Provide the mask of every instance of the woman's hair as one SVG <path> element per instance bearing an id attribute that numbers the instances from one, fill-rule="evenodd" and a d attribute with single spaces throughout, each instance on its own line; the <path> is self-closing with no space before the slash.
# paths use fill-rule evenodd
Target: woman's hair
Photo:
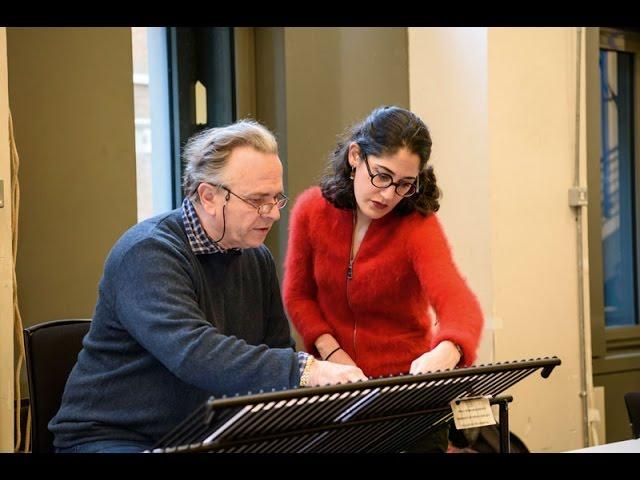
<path id="1" fill-rule="evenodd" d="M 332 154 L 330 154 L 326 172 L 321 180 L 320 185 L 323 196 L 337 208 L 354 209 L 356 205 L 353 182 L 350 176 L 352 168 L 348 161 L 349 145 L 355 141 L 364 156 L 373 155 L 378 157 L 393 155 L 403 148 L 419 157 L 419 190 L 411 196 L 403 198 L 394 209 L 400 215 L 406 215 L 416 211 L 426 216 L 439 210 L 440 189 L 437 187 L 435 175 L 431 166 L 425 167 L 430 157 L 432 142 L 428 128 L 418 116 L 408 110 L 394 106 L 384 106 L 376 109 L 363 121 L 349 128 L 342 136 Z"/>
<path id="2" fill-rule="evenodd" d="M 273 134 L 265 127 L 256 121 L 245 119 L 224 127 L 206 129 L 198 133 L 189 139 L 183 151 L 183 160 L 185 164 L 183 183 L 184 194 L 193 202 L 199 202 L 197 190 L 200 183 L 209 182 L 216 184 L 221 183 L 221 174 L 233 150 L 238 147 L 249 146 L 262 153 L 277 154 L 278 150 L 277 142 Z"/>

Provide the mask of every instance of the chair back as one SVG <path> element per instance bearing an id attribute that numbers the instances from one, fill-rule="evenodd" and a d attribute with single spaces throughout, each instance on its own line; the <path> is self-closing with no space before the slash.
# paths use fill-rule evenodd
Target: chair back
<path id="1" fill-rule="evenodd" d="M 627 410 L 630 422 L 631 429 L 633 438 L 636 439 L 640 438 L 640 392 L 627 392 L 624 397 Z"/>
<path id="2" fill-rule="evenodd" d="M 63 392 L 69 375 L 77 360 L 78 355 L 82 347 L 82 341 L 89 329 L 91 320 L 87 319 L 71 319 L 46 322 L 23 329 L 27 372 L 30 395 L 31 417 L 31 451 L 35 453 L 54 453 L 52 433 L 48 430 L 47 425 L 60 408 Z"/>

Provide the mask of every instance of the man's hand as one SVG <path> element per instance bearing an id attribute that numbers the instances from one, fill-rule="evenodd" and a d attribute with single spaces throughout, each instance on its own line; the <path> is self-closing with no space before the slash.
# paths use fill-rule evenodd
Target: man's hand
<path id="1" fill-rule="evenodd" d="M 410 369 L 411 374 L 427 373 L 433 371 L 450 369 L 456 366 L 460 360 L 461 356 L 453 342 L 447 340 L 440 343 L 432 350 L 423 354 L 412 362 Z"/>
<path id="2" fill-rule="evenodd" d="M 344 365 L 327 361 L 315 360 L 310 368 L 309 381 L 308 386 L 323 386 L 329 384 L 334 384 L 351 382 L 355 382 L 361 380 L 369 380 L 358 366 Z"/>

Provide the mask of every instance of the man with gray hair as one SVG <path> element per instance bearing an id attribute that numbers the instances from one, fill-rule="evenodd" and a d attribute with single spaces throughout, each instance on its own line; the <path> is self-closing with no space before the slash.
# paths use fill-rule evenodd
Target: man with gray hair
<path id="1" fill-rule="evenodd" d="M 282 168 L 274 136 L 256 121 L 244 120 L 223 128 L 208 129 L 194 136 L 185 147 L 184 200 L 180 208 L 136 224 L 119 239 L 107 258 L 91 327 L 66 385 L 60 409 L 49 425 L 57 452 L 138 452 L 148 449 L 212 395 L 217 397 L 260 391 L 366 380 L 360 368 L 317 360 L 302 351 L 296 353 L 283 307 L 273 258 L 263 242 L 288 199 L 283 193 Z"/>

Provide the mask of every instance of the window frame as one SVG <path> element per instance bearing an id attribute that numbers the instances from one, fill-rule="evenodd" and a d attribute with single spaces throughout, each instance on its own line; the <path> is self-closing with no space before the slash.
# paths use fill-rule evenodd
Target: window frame
<path id="1" fill-rule="evenodd" d="M 604 305 L 604 285 L 601 210 L 601 175 L 600 168 L 601 146 L 601 110 L 599 58 L 600 49 L 634 53 L 633 106 L 634 151 L 633 155 L 635 216 L 633 220 L 636 243 L 636 292 L 636 301 L 640 302 L 640 240 L 640 135 L 637 131 L 640 123 L 640 32 L 603 28 L 587 30 L 587 146 L 588 208 L 590 284 L 590 299 L 592 354 L 594 358 L 594 374 L 603 373 L 611 368 L 610 360 L 636 357 L 633 364 L 640 364 L 640 323 L 633 326 L 607 327 L 605 322 Z M 640 316 L 640 312 L 636 310 L 636 317 Z"/>
<path id="2" fill-rule="evenodd" d="M 188 139 L 199 130 L 227 125 L 237 120 L 235 76 L 235 44 L 233 27 L 167 27 L 167 43 L 169 78 L 171 150 L 172 158 L 172 190 L 173 208 L 179 207 L 183 200 L 182 179 L 184 168 L 182 161 L 182 151 Z M 195 85 L 198 80 L 207 87 L 207 123 L 203 125 L 196 124 Z"/>

